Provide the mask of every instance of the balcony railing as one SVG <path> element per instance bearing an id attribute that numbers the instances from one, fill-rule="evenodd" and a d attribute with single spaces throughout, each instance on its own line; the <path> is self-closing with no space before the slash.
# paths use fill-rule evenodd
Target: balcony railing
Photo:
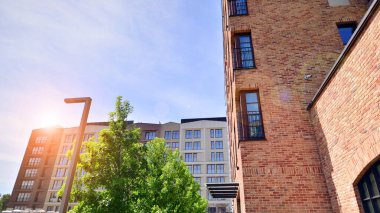
<path id="1" fill-rule="evenodd" d="M 264 131 L 261 114 L 257 113 L 251 113 L 247 112 L 249 113 L 240 113 L 238 116 L 239 139 L 240 140 L 261 140 L 265 138 Z"/>
<path id="2" fill-rule="evenodd" d="M 228 0 L 229 14 L 231 16 L 247 15 L 248 14 L 247 5 L 247 1 L 245 0 Z"/>
<path id="3" fill-rule="evenodd" d="M 234 69 L 246 69 L 255 68 L 254 58 L 253 49 L 250 47 L 246 47 L 242 48 L 234 48 L 233 51 L 233 61 Z"/>

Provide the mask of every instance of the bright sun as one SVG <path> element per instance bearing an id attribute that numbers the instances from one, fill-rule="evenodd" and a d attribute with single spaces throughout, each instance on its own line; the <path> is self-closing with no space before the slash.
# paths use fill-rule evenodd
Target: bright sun
<path id="1" fill-rule="evenodd" d="M 47 114 L 43 116 L 42 116 L 40 121 L 42 126 L 40 127 L 51 127 L 59 125 L 59 120 L 57 115 L 51 114 Z"/>

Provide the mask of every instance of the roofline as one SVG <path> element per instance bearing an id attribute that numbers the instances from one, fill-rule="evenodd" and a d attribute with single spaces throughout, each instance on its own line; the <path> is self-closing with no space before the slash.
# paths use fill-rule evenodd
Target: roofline
<path id="1" fill-rule="evenodd" d="M 307 109 L 308 111 L 312 108 L 319 98 L 338 70 L 346 57 L 349 53 L 367 26 L 373 15 L 376 11 L 379 6 L 380 2 L 380 0 L 374 0 L 364 16 L 358 26 L 353 35 L 334 64 L 332 68 L 322 83 L 317 92 L 314 96 L 310 103 L 308 104 Z"/>
<path id="2" fill-rule="evenodd" d="M 211 117 L 207 118 L 195 118 L 181 119 L 181 124 L 186 123 L 194 122 L 199 121 L 205 120 L 210 121 L 219 121 L 224 122 L 228 121 L 226 119 L 226 117 Z"/>

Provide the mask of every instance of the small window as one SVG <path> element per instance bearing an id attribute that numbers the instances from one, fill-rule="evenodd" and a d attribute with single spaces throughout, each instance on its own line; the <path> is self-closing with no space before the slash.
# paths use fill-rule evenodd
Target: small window
<path id="1" fill-rule="evenodd" d="M 241 140 L 255 140 L 264 139 L 264 131 L 261 112 L 261 109 L 259 101 L 259 97 L 258 92 L 245 92 L 241 94 L 241 108 L 242 112 L 240 117 L 239 128 L 240 133 L 239 134 Z"/>
<path id="2" fill-rule="evenodd" d="M 193 143 L 193 149 L 196 150 L 201 150 L 201 142 L 200 141 L 196 141 L 194 142 Z"/>
<path id="3" fill-rule="evenodd" d="M 215 141 L 215 148 L 218 149 L 223 149 L 223 141 Z"/>
<path id="4" fill-rule="evenodd" d="M 254 61 L 254 57 L 252 43 L 250 34 L 236 34 L 234 38 L 233 59 L 233 63 L 234 69 L 251 69 L 256 67 Z"/>
<path id="5" fill-rule="evenodd" d="M 38 136 L 35 141 L 36 144 L 40 144 L 45 143 L 47 142 L 48 138 L 47 136 Z"/>
<path id="6" fill-rule="evenodd" d="M 148 131 L 150 132 L 146 132 L 145 135 L 145 139 L 148 140 L 153 140 L 156 136 L 156 132 L 152 131 Z"/>
<path id="7" fill-rule="evenodd" d="M 179 132 L 177 129 L 176 131 L 172 131 L 172 139 L 179 139 Z"/>
<path id="8" fill-rule="evenodd" d="M 245 0 L 228 0 L 229 14 L 231 16 L 235 16 L 246 15 L 248 14 L 247 5 L 247 1 Z"/>
<path id="9" fill-rule="evenodd" d="M 175 149 L 179 148 L 179 142 L 172 142 L 172 148 Z"/>
<path id="10" fill-rule="evenodd" d="M 171 133 L 173 132 L 169 131 L 165 131 L 164 139 L 169 140 L 171 139 Z"/>
<path id="11" fill-rule="evenodd" d="M 192 139 L 193 134 L 192 136 L 192 130 L 186 130 L 185 133 L 185 138 L 188 139 Z"/>
<path id="12" fill-rule="evenodd" d="M 201 138 L 201 131 L 199 130 L 195 130 L 193 131 L 194 135 L 194 138 Z"/>
<path id="13" fill-rule="evenodd" d="M 357 27 L 356 23 L 352 22 L 348 23 L 341 23 L 337 24 L 338 30 L 344 45 L 346 45 L 349 41 Z"/>
<path id="14" fill-rule="evenodd" d="M 193 149 L 192 142 L 185 142 L 185 150 L 192 150 Z"/>

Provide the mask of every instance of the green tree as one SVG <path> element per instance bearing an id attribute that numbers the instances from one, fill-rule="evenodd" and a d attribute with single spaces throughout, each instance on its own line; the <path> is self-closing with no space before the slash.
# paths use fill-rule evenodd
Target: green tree
<path id="1" fill-rule="evenodd" d="M 84 170 L 86 174 L 75 180 L 75 185 L 83 187 L 76 187 L 71 195 L 80 202 L 71 212 L 89 212 L 93 213 L 116 212 L 204 212 L 208 202 L 198 195 L 199 184 L 195 183 L 180 157 L 178 152 L 174 153 L 167 149 L 162 140 L 155 140 L 144 146 L 140 143 L 140 130 L 134 126 L 127 123 L 127 118 L 133 109 L 128 101 L 122 101 L 122 97 L 117 97 L 115 111 L 110 114 L 109 129 L 102 130 L 99 134 L 98 143 L 92 140 L 84 143 L 86 150 L 81 156 L 78 166 L 78 170 Z"/>
<path id="2" fill-rule="evenodd" d="M 10 199 L 10 194 L 5 194 L 1 195 L 0 193 L 0 210 L 5 210 Z"/>
<path id="3" fill-rule="evenodd" d="M 207 200 L 205 199 L 199 194 L 200 186 L 193 178 L 185 164 L 181 158 L 179 152 L 167 148 L 163 139 L 157 138 L 147 143 L 145 157 L 147 164 L 145 172 L 145 183 L 143 195 L 139 201 L 141 212 L 179 212 L 184 213 L 205 212 L 207 207 Z"/>

